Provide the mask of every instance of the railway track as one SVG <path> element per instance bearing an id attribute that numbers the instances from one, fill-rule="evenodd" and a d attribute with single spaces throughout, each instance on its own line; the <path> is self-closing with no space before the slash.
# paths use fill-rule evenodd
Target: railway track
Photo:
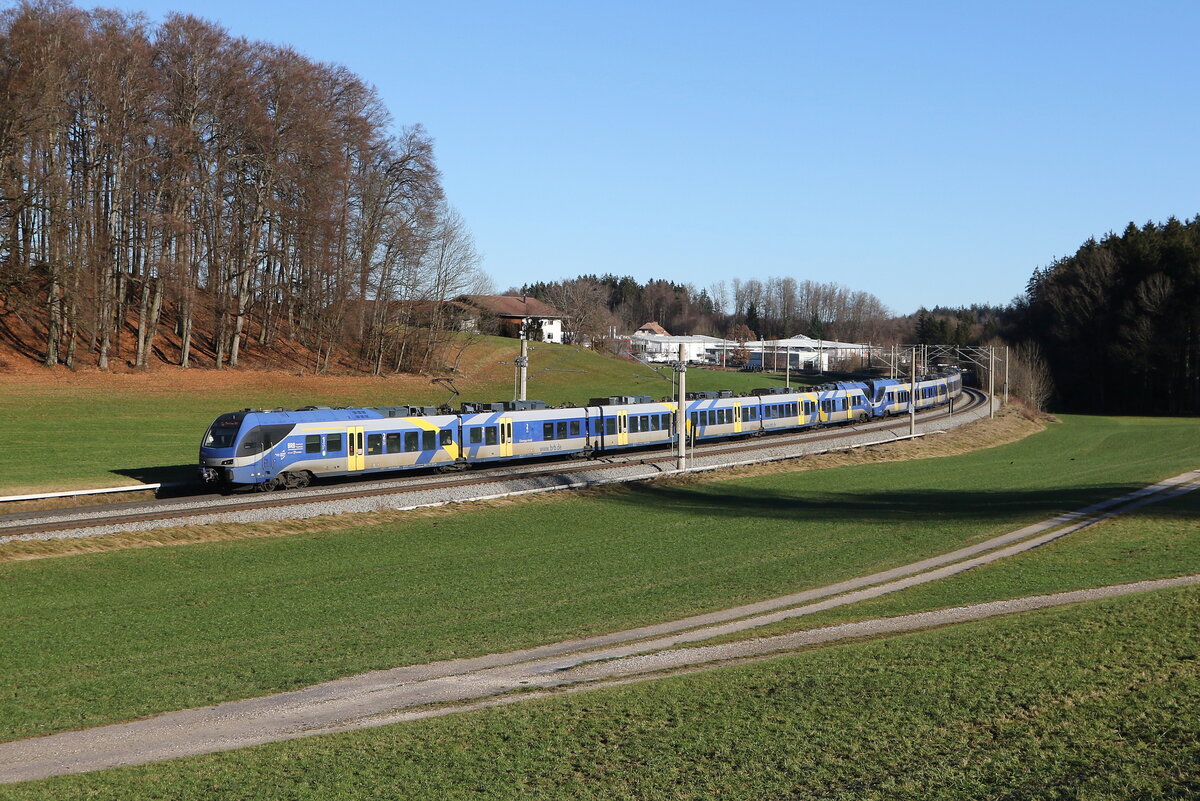
<path id="1" fill-rule="evenodd" d="M 132 526 L 169 520 L 186 524 L 188 520 L 218 514 L 245 512 L 423 493 L 458 488 L 533 480 L 568 482 L 572 476 L 615 468 L 662 465 L 675 459 L 673 449 L 658 448 L 630 454 L 611 455 L 585 461 L 576 459 L 569 463 L 558 460 L 501 468 L 491 468 L 453 476 L 404 474 L 403 478 L 381 481 L 377 478 L 349 480 L 300 491 L 226 496 L 199 493 L 193 496 L 0 516 L 0 543 L 30 535 L 47 535 L 100 527 Z M 758 436 L 701 445 L 689 450 L 689 460 L 715 456 L 735 456 L 742 462 L 753 461 L 754 454 L 801 444 L 829 444 L 831 451 L 849 437 L 873 431 L 890 431 L 901 425 L 907 427 L 907 415 L 856 425 L 787 434 Z M 987 402 L 984 393 L 967 388 L 953 415 L 974 411 Z M 952 417 L 947 407 L 917 414 L 917 420 L 923 425 Z"/>

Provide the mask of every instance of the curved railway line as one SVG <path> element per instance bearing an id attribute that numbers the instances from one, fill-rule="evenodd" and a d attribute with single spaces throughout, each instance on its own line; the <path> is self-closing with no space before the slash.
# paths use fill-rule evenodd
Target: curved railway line
<path id="1" fill-rule="evenodd" d="M 675 459 L 671 450 L 659 448 L 635 453 L 604 456 L 587 460 L 573 459 L 571 465 L 551 457 L 534 464 L 476 470 L 468 474 L 404 476 L 388 480 L 373 479 L 342 480 L 306 490 L 226 496 L 210 493 L 166 499 L 54 510 L 0 516 L 0 544 L 17 539 L 52 537 L 65 532 L 105 527 L 135 526 L 164 521 L 178 521 L 182 525 L 193 519 L 219 514 L 297 507 L 343 501 L 399 496 L 435 491 L 533 479 L 561 486 L 573 485 L 570 477 L 605 469 L 644 466 L 666 473 L 659 465 Z M 866 423 L 791 434 L 764 435 L 705 444 L 689 450 L 689 460 L 719 455 L 741 457 L 737 463 L 754 462 L 754 455 L 799 444 L 831 443 L 827 450 L 836 450 L 848 436 L 893 429 L 898 425 L 908 426 L 908 415 Z M 923 425 L 975 411 L 987 405 L 987 396 L 978 390 L 964 389 L 964 398 L 952 412 L 943 406 L 917 414 L 917 421 Z"/>

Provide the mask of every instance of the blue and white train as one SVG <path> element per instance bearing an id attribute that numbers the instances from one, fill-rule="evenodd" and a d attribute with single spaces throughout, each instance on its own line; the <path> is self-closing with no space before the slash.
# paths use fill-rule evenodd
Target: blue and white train
<path id="1" fill-rule="evenodd" d="M 313 406 L 295 410 L 244 410 L 220 415 L 206 431 L 198 454 L 202 479 L 223 487 L 248 486 L 264 490 L 307 486 L 315 477 L 352 475 L 425 468 L 462 469 L 472 465 L 562 455 L 587 456 L 675 442 L 677 404 L 671 400 L 655 401 L 648 396 L 594 398 L 586 407 L 551 408 L 538 400 L 465 405 L 457 412 L 414 406 L 355 408 Z M 802 391 L 784 387 L 753 390 L 750 395 L 736 396 L 730 391 L 691 393 L 686 403 L 688 442 L 753 435 L 867 420 L 945 404 L 962 394 L 961 374 L 954 370 L 918 378 L 915 384 L 888 379 L 840 382 Z"/>

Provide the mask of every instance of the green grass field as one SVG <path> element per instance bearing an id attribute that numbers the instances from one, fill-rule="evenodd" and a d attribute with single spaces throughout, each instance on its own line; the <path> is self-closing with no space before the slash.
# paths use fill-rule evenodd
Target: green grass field
<path id="1" fill-rule="evenodd" d="M 674 618 L 818 586 L 932 555 L 1194 468 L 1200 421 L 1120 418 L 1073 418 L 1023 442 L 956 457 L 707 482 L 688 486 L 640 485 L 559 502 L 546 500 L 497 509 L 473 509 L 338 532 L 98 554 L 0 565 L 0 626 L 6 634 L 0 657 L 0 739 L 8 739 L 286 689 L 371 669 L 502 650 Z M 1190 544 L 1164 559 L 1156 542 L 1144 549 L 1150 576 L 1197 570 L 1195 547 Z M 1108 573 L 1097 571 L 1096 583 L 1109 583 Z"/>
<path id="2" fill-rule="evenodd" d="M 365 731 L 306 739 L 144 766 L 0 787 L 0 798 L 18 801 L 65 799 L 423 799 L 764 799 L 1057 799 L 1196 798 L 1200 791 L 1200 590 L 1187 588 L 1101 601 L 878 640 L 842 645 L 744 666 Z"/>
<path id="3" fill-rule="evenodd" d="M 216 415 L 241 408 L 294 408 L 310 404 L 355 405 L 442 404 L 451 398 L 450 390 L 418 377 L 303 376 L 243 371 L 184 371 L 176 369 L 147 374 L 79 375 L 56 373 L 0 381 L 0 490 L 0 494 L 116 486 L 139 481 L 147 483 L 193 481 L 200 438 Z M 590 398 L 621 394 L 646 394 L 656 398 L 672 393 L 671 370 L 657 371 L 640 364 L 568 346 L 541 344 L 532 349 L 528 395 L 552 403 L 585 404 Z M 490 337 L 472 346 L 455 381 L 463 400 L 505 400 L 513 398 L 513 368 L 510 362 L 517 353 L 516 341 Z M 755 387 L 782 385 L 784 376 L 693 369 L 688 372 L 691 390 L 728 389 L 747 391 Z"/>

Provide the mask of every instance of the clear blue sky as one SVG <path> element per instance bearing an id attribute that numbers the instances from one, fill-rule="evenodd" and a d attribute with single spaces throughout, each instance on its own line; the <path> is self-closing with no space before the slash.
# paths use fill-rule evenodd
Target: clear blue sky
<path id="1" fill-rule="evenodd" d="M 288 44 L 314 59 L 343 64 L 376 86 L 398 124 L 422 123 L 434 137 L 449 199 L 467 220 L 497 288 L 604 271 L 707 285 L 721 279 L 781 276 L 836 282 L 874 293 L 899 314 L 938 304 L 1003 303 L 1020 293 L 1033 270 L 1124 224 L 1200 214 L 1200 3 L 1056 2 L 604 2 L 311 2 L 303 0 L 118 0 L 160 22 L 168 11 L 197 14 L 251 39 Z"/>

